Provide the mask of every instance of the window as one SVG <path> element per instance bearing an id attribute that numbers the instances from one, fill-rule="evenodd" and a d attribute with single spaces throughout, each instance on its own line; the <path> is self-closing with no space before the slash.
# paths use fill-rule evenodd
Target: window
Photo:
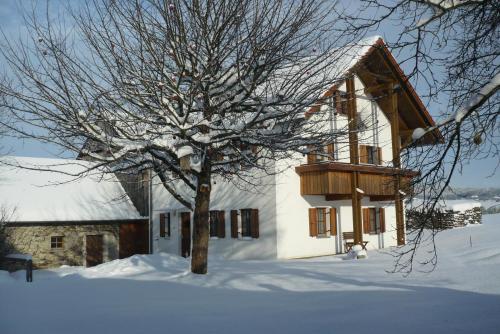
<path id="1" fill-rule="evenodd" d="M 365 234 L 376 234 L 385 232 L 385 212 L 384 208 L 363 208 L 363 228 Z"/>
<path id="2" fill-rule="evenodd" d="M 318 235 L 321 236 L 326 235 L 326 209 L 324 208 L 317 208 L 316 213 L 317 211 L 317 227 Z"/>
<path id="3" fill-rule="evenodd" d="M 337 234 L 337 219 L 336 208 L 329 208 L 321 207 L 319 208 L 309 208 L 309 235 L 312 237 L 329 237 Z"/>
<path id="4" fill-rule="evenodd" d="M 360 163 L 372 164 L 379 165 L 381 164 L 382 157 L 381 156 L 381 148 L 379 147 L 364 145 L 359 145 L 359 155 Z"/>
<path id="5" fill-rule="evenodd" d="M 259 238 L 259 216 L 258 209 L 241 209 L 238 214 L 238 210 L 231 210 L 230 217 L 231 215 L 231 237 L 234 238 L 244 237 Z M 240 222 L 238 222 L 238 215 L 240 215 Z"/>
<path id="6" fill-rule="evenodd" d="M 347 114 L 347 93 L 343 92 L 337 91 L 334 97 L 335 112 L 341 114 Z"/>
<path id="7" fill-rule="evenodd" d="M 210 237 L 225 238 L 225 211 L 221 211 L 211 210 L 209 213 L 209 225 Z"/>
<path id="8" fill-rule="evenodd" d="M 310 164 L 325 161 L 333 160 L 334 152 L 334 146 L 333 144 L 330 144 L 320 147 L 320 150 L 312 150 L 312 148 L 310 148 L 312 152 L 308 154 L 308 163 Z"/>
<path id="9" fill-rule="evenodd" d="M 52 236 L 51 239 L 51 249 L 62 249 L 63 247 L 63 241 L 64 237 L 62 236 Z"/>
<path id="10" fill-rule="evenodd" d="M 160 237 L 170 237 L 171 233 L 171 224 L 170 213 L 161 213 L 160 216 Z"/>
<path id="11" fill-rule="evenodd" d="M 251 237 L 251 210 L 249 209 L 242 209 L 241 212 L 241 231 L 242 237 Z"/>

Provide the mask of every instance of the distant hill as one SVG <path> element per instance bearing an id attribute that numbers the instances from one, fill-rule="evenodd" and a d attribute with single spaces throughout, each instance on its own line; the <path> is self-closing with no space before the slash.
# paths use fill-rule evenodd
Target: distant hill
<path id="1" fill-rule="evenodd" d="M 445 193 L 443 197 L 444 199 L 453 200 L 468 199 L 472 199 L 481 202 L 484 213 L 496 213 L 500 212 L 500 188 L 476 188 L 469 187 L 465 188 L 448 188 Z"/>

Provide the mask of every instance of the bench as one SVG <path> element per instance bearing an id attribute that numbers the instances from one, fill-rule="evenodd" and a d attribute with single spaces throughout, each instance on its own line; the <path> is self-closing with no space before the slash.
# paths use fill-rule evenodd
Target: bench
<path id="1" fill-rule="evenodd" d="M 9 254 L 5 256 L 4 260 L 7 262 L 14 264 L 19 263 L 17 264 L 22 264 L 26 271 L 26 281 L 28 282 L 32 282 L 32 273 L 33 269 L 32 260 L 32 256 L 27 254 Z"/>
<path id="2" fill-rule="evenodd" d="M 350 251 L 355 244 L 354 241 L 354 232 L 344 232 L 343 231 L 342 236 L 344 242 L 345 248 L 346 253 Z M 368 243 L 368 241 L 362 241 L 361 245 L 362 247 L 362 249 L 366 250 L 366 246 Z"/>

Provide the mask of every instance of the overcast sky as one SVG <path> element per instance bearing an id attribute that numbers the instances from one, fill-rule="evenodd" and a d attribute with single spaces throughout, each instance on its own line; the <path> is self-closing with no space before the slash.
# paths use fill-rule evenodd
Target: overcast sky
<path id="1" fill-rule="evenodd" d="M 494 173 L 498 158 L 475 161 L 465 167 L 462 174 L 457 173 L 452 180 L 452 185 L 459 187 L 500 187 L 500 175 L 494 175 Z M 61 152 L 58 148 L 44 144 L 31 141 L 22 141 L 10 138 L 0 140 L 0 146 L 10 151 L 10 154 L 20 156 L 51 157 L 56 156 L 73 157 L 71 153 Z M 16 0 L 0 0 L 0 27 L 7 36 L 7 38 L 16 38 L 23 32 L 20 3 L 29 8 L 30 4 L 29 0 L 22 1 Z M 393 26 L 384 26 L 374 33 L 382 36 L 389 41 L 393 38 L 397 32 L 397 27 Z M 435 116 L 441 113 L 445 104 L 431 103 L 427 106 L 432 116 Z M 0 57 L 0 73 L 4 73 L 6 65 Z M 50 4 L 55 5 L 61 0 L 52 0 Z M 418 85 L 415 90 L 419 91 Z"/>

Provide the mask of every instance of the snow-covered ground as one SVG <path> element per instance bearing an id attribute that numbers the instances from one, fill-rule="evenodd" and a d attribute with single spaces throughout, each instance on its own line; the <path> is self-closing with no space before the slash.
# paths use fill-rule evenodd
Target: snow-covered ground
<path id="1" fill-rule="evenodd" d="M 391 256 L 371 250 L 368 259 L 344 261 L 341 257 L 330 257 L 283 261 L 226 261 L 210 258 L 210 273 L 205 276 L 196 276 L 189 273 L 189 264 L 185 259 L 165 254 L 132 257 L 107 263 L 93 268 L 71 267 L 34 271 L 34 283 L 24 283 L 24 271 L 11 274 L 0 270 L 0 333 L 208 333 L 447 333 L 500 333 L 500 215 L 485 215 L 483 225 L 467 227 L 444 231 L 438 236 L 439 258 L 438 268 L 429 274 L 415 272 L 406 279 L 397 274 L 389 274 L 384 271 L 391 268 Z"/>

